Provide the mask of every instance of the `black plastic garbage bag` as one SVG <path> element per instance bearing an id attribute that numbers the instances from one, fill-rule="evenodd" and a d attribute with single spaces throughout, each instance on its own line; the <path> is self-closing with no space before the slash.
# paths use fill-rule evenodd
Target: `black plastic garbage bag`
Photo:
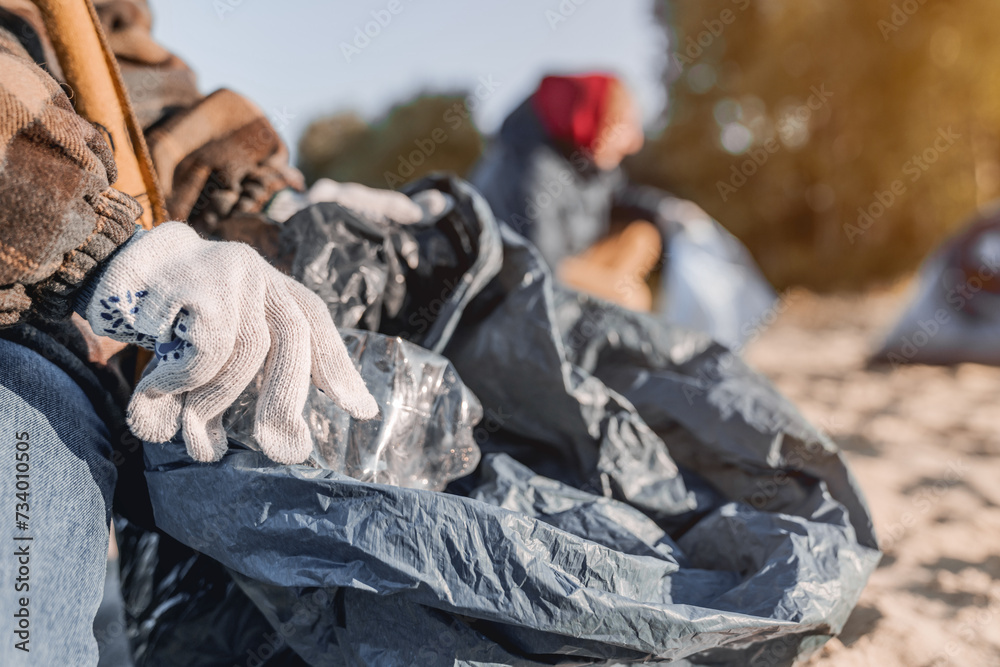
<path id="1" fill-rule="evenodd" d="M 124 596 L 125 627 L 136 667 L 213 667 L 237 665 L 248 667 L 297 667 L 305 664 L 273 628 L 227 573 L 220 563 L 160 533 L 145 530 L 121 517 L 115 517 L 115 528 L 121 562 L 121 585 Z"/>
<path id="2" fill-rule="evenodd" d="M 451 335 L 464 308 L 495 275 L 503 258 L 499 231 L 485 202 L 464 182 L 457 179 L 439 179 L 413 189 L 411 195 L 437 185 L 447 196 L 448 206 L 438 219 L 427 224 L 403 225 L 367 220 L 336 203 L 316 204 L 298 213 L 283 224 L 281 243 L 291 262 L 291 274 L 326 301 L 337 328 L 360 328 L 409 339 L 437 352 Z"/>
<path id="3" fill-rule="evenodd" d="M 467 475 L 479 463 L 479 451 L 474 442 L 473 429 L 482 416 L 479 403 L 458 378 L 452 365 L 445 358 L 408 342 L 370 332 L 343 329 L 342 333 L 347 348 L 379 405 L 382 418 L 359 424 L 321 392 L 312 391 L 306 404 L 307 422 L 314 439 L 314 454 L 306 468 L 335 470 L 363 480 L 423 489 L 442 489 L 450 480 Z M 144 530 L 120 518 L 116 523 L 121 560 L 126 624 L 137 666 L 284 665 L 301 664 L 286 642 L 247 598 L 219 562 L 164 534 Z M 252 437 L 252 419 L 258 387 L 254 382 L 225 415 L 224 426 L 246 446 L 257 447 Z M 197 531 L 202 541 L 217 542 L 221 535 L 202 513 L 188 528 Z M 200 496 L 210 501 L 211 493 Z"/>
<path id="4" fill-rule="evenodd" d="M 573 460 L 584 462 L 597 434 L 602 439 L 598 466 L 611 464 L 593 484 L 621 478 L 612 488 L 618 495 L 652 514 L 658 505 L 672 517 L 679 508 L 671 468 L 676 461 L 708 481 L 729 499 L 745 501 L 762 510 L 783 511 L 807 497 L 819 481 L 828 485 L 835 498 L 848 509 L 862 545 L 875 546 L 868 509 L 835 444 L 807 422 L 769 383 L 731 352 L 702 335 L 659 325 L 646 315 L 629 311 L 553 284 L 531 247 L 514 234 L 505 234 L 505 265 L 491 288 L 505 293 L 500 306 L 478 321 L 468 320 L 445 352 L 488 412 L 516 404 L 521 393 L 531 389 L 513 384 L 513 377 L 473 372 L 477 366 L 503 364 L 520 350 L 519 368 L 532 370 L 517 377 L 545 377 L 549 383 L 534 382 L 534 393 L 505 424 L 505 431 L 542 443 L 554 431 L 578 437 L 559 466 L 565 472 Z M 636 424 L 637 439 L 626 438 L 622 423 Z M 561 452 L 550 448 L 543 457 L 550 467 Z M 554 414 L 550 406 L 557 401 L 565 404 L 566 413 Z M 534 324 L 530 328 L 514 323 L 518 313 Z M 581 478 L 593 473 L 581 468 Z M 491 452 L 490 442 L 480 444 Z"/>
<path id="5" fill-rule="evenodd" d="M 696 568 L 721 569 L 720 557 L 745 564 L 754 529 L 735 532 L 732 523 L 762 526 L 742 512 L 724 521 L 705 513 L 718 509 L 719 496 L 777 523 L 787 517 L 835 516 L 845 532 L 844 550 L 826 551 L 832 542 L 815 534 L 796 547 L 786 543 L 784 557 L 802 561 L 784 568 L 788 589 L 750 578 L 711 605 L 715 608 L 801 623 L 801 635 L 835 634 L 841 628 L 879 557 L 868 509 L 835 444 L 809 424 L 764 378 L 750 370 L 737 356 L 703 336 L 658 325 L 649 318 L 554 285 L 532 247 L 504 229 L 504 268 L 483 297 L 498 305 L 481 314 L 472 308 L 445 352 L 480 399 L 487 414 L 517 404 L 498 436 L 480 443 L 485 452 L 508 452 L 546 473 L 587 489 L 604 488 L 604 495 L 624 500 L 654 519 L 710 561 L 694 560 Z M 759 650 L 785 655 L 785 661 L 820 644 L 823 639 L 805 640 L 802 647 L 787 638 L 723 659 L 723 664 L 744 664 Z M 505 366 L 513 356 L 519 374 L 475 373 L 475 368 Z M 685 511 L 681 487 L 697 500 L 697 508 Z M 806 609 L 814 611 L 823 610 L 810 629 Z M 681 467 L 681 475 L 670 475 L 670 460 Z M 523 382 L 525 377 L 545 377 L 547 382 Z M 803 595 L 803 590 L 827 590 L 827 594 Z M 514 324 L 518 314 L 532 326 Z M 746 576 L 752 569 L 732 568 Z M 519 403 L 517 397 L 526 393 L 530 399 Z M 727 598 L 741 601 L 729 607 Z"/>
<path id="6" fill-rule="evenodd" d="M 473 494 L 479 501 L 452 495 L 362 483 L 329 471 L 276 466 L 256 452 L 233 450 L 218 464 L 207 466 L 191 463 L 181 445 L 149 445 L 154 507 L 176 507 L 156 514 L 162 528 L 242 575 L 237 580 L 288 644 L 310 664 L 459 664 L 478 652 L 506 656 L 511 664 L 544 664 L 559 655 L 595 662 L 681 657 L 713 646 L 743 646 L 773 637 L 797 649 L 804 633 L 825 634 L 840 597 L 857 595 L 856 589 L 829 591 L 827 600 L 815 592 L 861 575 L 868 559 L 860 559 L 843 509 L 820 492 L 808 517 L 763 513 L 739 503 L 723 503 L 676 543 L 647 517 L 624 504 L 543 479 L 505 455 L 494 455 L 483 464 L 484 482 Z M 194 525 L 177 494 L 212 500 Z M 790 603 L 799 608 L 793 619 L 774 619 Z M 445 640 L 429 629 L 443 622 L 452 635 Z M 415 661 L 419 655 L 436 657 L 433 662 Z"/>
<path id="7" fill-rule="evenodd" d="M 494 222 L 466 184 L 440 177 L 413 185 L 410 193 L 433 186 L 453 198 L 455 207 L 431 226 L 392 230 L 359 220 L 333 204 L 314 207 L 296 215 L 345 257 L 357 250 L 373 284 L 381 280 L 419 289 L 420 298 L 371 299 L 360 291 L 327 299 L 339 324 L 377 312 L 378 326 L 408 333 L 413 340 L 443 351 L 481 402 L 486 416 L 474 435 L 486 456 L 475 474 L 454 482 L 447 493 L 374 484 L 311 466 L 277 466 L 257 452 L 234 448 L 216 465 L 195 464 L 180 443 L 146 444 L 147 476 L 158 527 L 223 565 L 272 626 L 305 662 L 314 665 L 382 665 L 611 664 L 684 660 L 691 664 L 786 664 L 818 647 L 841 628 L 879 557 L 867 508 L 835 445 L 731 352 L 705 338 L 554 286 L 533 248 L 514 233 L 503 232 L 503 266 L 495 260 L 500 242 Z M 423 303 L 440 299 L 425 328 L 406 328 Z M 421 268 L 421 256 L 451 260 L 451 274 Z M 314 290 L 343 279 L 334 271 L 313 270 Z"/>

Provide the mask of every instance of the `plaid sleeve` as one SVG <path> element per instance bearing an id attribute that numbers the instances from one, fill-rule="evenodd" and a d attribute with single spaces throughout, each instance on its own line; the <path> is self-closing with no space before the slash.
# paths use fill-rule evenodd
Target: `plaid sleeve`
<path id="1" fill-rule="evenodd" d="M 10 34 L 0 30 L 0 327 L 15 324 L 31 316 L 54 320 L 68 316 L 72 309 L 71 298 L 89 273 L 132 235 L 141 208 L 135 200 L 109 186 L 118 178 L 111 150 L 95 127 L 76 114 L 63 90 L 51 76 L 35 64 Z"/>

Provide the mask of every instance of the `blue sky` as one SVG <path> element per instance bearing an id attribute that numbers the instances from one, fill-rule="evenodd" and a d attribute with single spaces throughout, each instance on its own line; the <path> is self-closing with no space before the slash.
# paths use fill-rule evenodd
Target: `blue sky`
<path id="1" fill-rule="evenodd" d="M 149 0 L 154 12 L 154 35 L 196 69 L 204 93 L 225 85 L 255 100 L 272 118 L 291 147 L 308 122 L 321 114 L 352 109 L 370 118 L 417 93 L 480 89 L 483 99 L 476 104 L 475 117 L 481 128 L 492 132 L 546 72 L 606 68 L 621 74 L 636 93 L 648 123 L 655 121 L 665 101 L 658 82 L 665 51 L 662 36 L 652 20 L 652 0 L 479 0 L 358 0 L 352 1 L 282 0 Z M 366 44 L 357 31 L 373 33 Z"/>

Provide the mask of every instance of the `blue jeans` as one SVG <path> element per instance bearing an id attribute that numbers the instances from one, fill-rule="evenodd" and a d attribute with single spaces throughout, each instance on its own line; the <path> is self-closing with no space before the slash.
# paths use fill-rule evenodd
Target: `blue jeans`
<path id="1" fill-rule="evenodd" d="M 111 502 L 116 476 L 108 430 L 81 389 L 56 365 L 26 347 L 0 339 L 0 556 L 0 666 L 35 665 L 92 666 L 98 663 L 98 645 L 93 632 L 93 622 L 104 591 Z"/>

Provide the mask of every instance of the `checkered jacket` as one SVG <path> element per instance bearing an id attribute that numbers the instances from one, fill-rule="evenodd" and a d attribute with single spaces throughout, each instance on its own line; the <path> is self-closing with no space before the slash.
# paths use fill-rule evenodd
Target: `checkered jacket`
<path id="1" fill-rule="evenodd" d="M 0 28 L 0 326 L 10 326 L 30 318 L 59 319 L 70 315 L 73 295 L 87 276 L 133 233 L 141 208 L 135 200 L 109 186 L 118 178 L 111 150 L 97 129 L 75 113 L 61 85 L 33 61 L 13 34 Z"/>

